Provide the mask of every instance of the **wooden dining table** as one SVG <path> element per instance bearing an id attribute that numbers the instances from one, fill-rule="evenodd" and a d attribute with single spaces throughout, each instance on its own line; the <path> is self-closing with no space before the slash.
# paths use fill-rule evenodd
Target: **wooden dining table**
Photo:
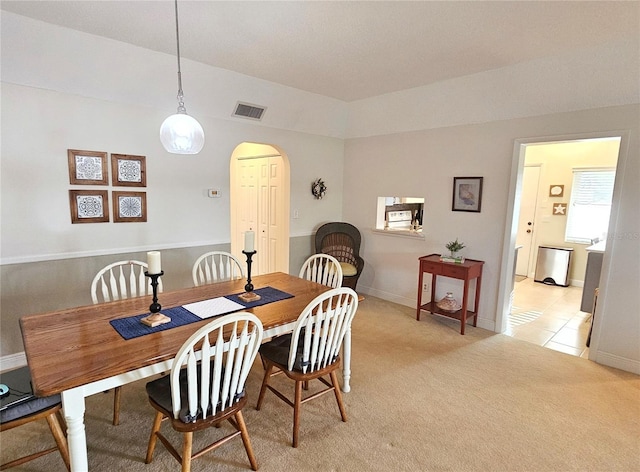
<path id="1" fill-rule="evenodd" d="M 148 313 L 152 297 L 147 296 L 24 316 L 20 321 L 26 356 L 31 373 L 34 391 L 39 396 L 61 394 L 64 414 L 67 424 L 72 472 L 88 471 L 87 445 L 84 421 L 85 397 L 171 370 L 173 359 L 182 345 L 192 333 L 211 320 L 211 318 L 125 340 L 109 322 L 113 320 Z M 253 277 L 252 282 L 256 290 L 262 287 L 271 287 L 290 294 L 294 297 L 247 309 L 261 320 L 266 338 L 291 332 L 297 318 L 310 301 L 331 288 L 284 273 L 272 273 Z M 244 292 L 245 279 L 228 281 L 168 292 L 160 293 L 157 298 L 163 309 L 182 306 L 187 304 Z M 343 391 L 349 392 L 351 341 L 351 333 L 347 332 L 343 345 Z"/>

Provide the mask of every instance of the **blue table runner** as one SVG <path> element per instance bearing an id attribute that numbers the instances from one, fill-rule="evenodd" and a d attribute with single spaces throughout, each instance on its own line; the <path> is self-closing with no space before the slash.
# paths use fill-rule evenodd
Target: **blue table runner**
<path id="1" fill-rule="evenodd" d="M 143 323 L 139 320 L 151 314 L 149 312 L 138 315 L 112 320 L 109 322 L 115 330 L 126 340 L 135 338 L 149 334 L 170 329 L 199 321 L 202 321 L 202 319 L 181 306 L 161 310 L 161 312 L 171 318 L 171 322 L 152 327 L 143 324 Z M 294 297 L 293 295 L 271 287 L 264 287 L 253 291 L 260 296 L 262 299 L 250 302 L 246 302 L 239 298 L 244 292 L 226 296 L 224 297 L 241 305 L 246 309 L 255 307 Z M 220 316 L 229 313 L 223 313 L 217 316 Z"/>

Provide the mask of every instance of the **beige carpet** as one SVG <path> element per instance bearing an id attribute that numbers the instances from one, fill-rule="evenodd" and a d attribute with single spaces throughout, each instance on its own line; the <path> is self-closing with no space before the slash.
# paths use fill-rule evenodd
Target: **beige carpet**
<path id="1" fill-rule="evenodd" d="M 262 411 L 254 411 L 262 369 L 257 362 L 249 380 L 250 407 L 245 409 L 245 416 L 261 471 L 640 471 L 640 377 L 508 337 L 469 326 L 464 337 L 455 321 L 424 314 L 422 322 L 416 322 L 414 310 L 368 296 L 361 304 L 353 324 L 353 363 L 352 392 L 345 395 L 349 422 L 341 423 L 334 397 L 327 395 L 303 406 L 300 447 L 294 450 L 290 445 L 293 411 L 269 392 Z M 110 425 L 112 394 L 98 394 L 87 400 L 86 424 L 90 470 L 98 472 L 125 471 L 178 471 L 179 465 L 160 444 L 151 465 L 143 462 L 153 414 L 144 394 L 144 381 L 124 387 L 121 426 Z M 239 438 L 194 462 L 192 471 L 249 470 L 249 464 Z M 2 462 L 25 450 L 53 442 L 45 424 L 26 426 L 1 435 Z M 64 469 L 60 457 L 53 453 L 14 470 L 51 472 Z"/>

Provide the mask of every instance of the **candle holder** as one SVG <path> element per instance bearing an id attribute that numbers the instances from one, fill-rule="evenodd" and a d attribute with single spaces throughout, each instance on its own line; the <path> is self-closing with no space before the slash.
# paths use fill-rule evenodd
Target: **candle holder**
<path id="1" fill-rule="evenodd" d="M 161 313 L 160 314 L 161 306 L 158 302 L 157 292 L 158 290 L 158 278 L 164 274 L 163 270 L 157 274 L 150 274 L 146 270 L 144 275 L 151 279 L 151 283 L 153 290 L 153 301 L 149 308 L 151 313 L 152 314 L 140 320 L 145 325 L 152 327 L 171 322 L 171 318 Z"/>
<path id="2" fill-rule="evenodd" d="M 238 296 L 240 299 L 246 302 L 251 302 L 256 301 L 262 298 L 253 291 L 254 287 L 251 281 L 251 272 L 252 258 L 256 251 L 252 251 L 248 252 L 243 250 L 243 255 L 244 253 L 246 257 L 247 267 L 247 283 L 244 288 L 245 288 L 245 293 Z"/>

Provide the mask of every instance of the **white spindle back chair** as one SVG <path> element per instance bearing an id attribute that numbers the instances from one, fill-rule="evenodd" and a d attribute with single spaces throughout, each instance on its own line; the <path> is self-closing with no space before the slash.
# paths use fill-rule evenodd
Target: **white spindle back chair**
<path id="1" fill-rule="evenodd" d="M 340 287 L 342 284 L 343 274 L 342 269 L 338 260 L 332 256 L 327 254 L 316 254 L 309 257 L 305 262 L 300 270 L 299 277 L 309 280 L 334 288 Z"/>
<path id="2" fill-rule="evenodd" d="M 119 261 L 108 265 L 99 271 L 94 278 L 91 285 L 91 296 L 94 304 L 119 300 L 152 294 L 153 292 L 150 278 L 144 274 L 148 267 L 147 263 L 135 260 L 128 260 L 124 261 Z M 118 425 L 121 399 L 121 387 L 114 388 L 114 403 L 112 425 Z M 158 277 L 158 291 L 162 292 L 162 280 Z"/>
<path id="3" fill-rule="evenodd" d="M 300 410 L 301 404 L 329 392 L 334 391 L 342 421 L 347 419 L 336 371 L 340 366 L 339 352 L 344 338 L 350 328 L 358 306 L 358 296 L 350 287 L 340 287 L 321 294 L 308 304 L 299 317 L 291 335 L 280 336 L 265 344 L 259 349 L 265 366 L 265 373 L 256 408 L 260 411 L 267 388 L 279 398 L 294 408 L 293 447 L 297 447 L 298 441 Z M 269 384 L 269 379 L 281 371 L 295 382 L 295 397 L 293 401 Z M 327 388 L 302 399 L 302 385 L 314 379 L 321 381 Z M 330 376 L 330 382 L 323 378 L 326 374 Z"/>
<path id="4" fill-rule="evenodd" d="M 241 409 L 246 404 L 245 383 L 263 338 L 263 325 L 256 316 L 247 312 L 240 312 L 218 318 L 199 329 L 184 343 L 174 359 L 169 377 L 156 380 L 147 385 L 150 403 L 157 411 L 148 447 L 146 462 L 151 463 L 157 437 L 177 460 L 181 461 L 184 471 L 189 470 L 191 459 L 201 454 L 191 454 L 192 432 L 218 425 L 226 419 L 236 430 L 203 450 L 214 449 L 234 437 L 241 435 L 253 470 L 258 470 Z M 183 433 L 182 457 L 159 430 L 163 418 L 170 418 L 173 429 Z"/>
<path id="5" fill-rule="evenodd" d="M 233 255 L 223 251 L 213 251 L 201 255 L 195 262 L 192 269 L 192 276 L 194 285 L 198 286 L 225 280 L 229 280 L 237 278 L 244 278 L 244 275 L 241 262 Z"/>
<path id="6" fill-rule="evenodd" d="M 133 260 L 113 262 L 100 270 L 93 280 L 91 286 L 91 295 L 94 304 L 102 302 L 107 302 L 153 294 L 150 277 L 145 276 L 145 272 L 149 266 L 144 262 Z M 158 291 L 162 293 L 162 279 L 158 277 Z"/>

